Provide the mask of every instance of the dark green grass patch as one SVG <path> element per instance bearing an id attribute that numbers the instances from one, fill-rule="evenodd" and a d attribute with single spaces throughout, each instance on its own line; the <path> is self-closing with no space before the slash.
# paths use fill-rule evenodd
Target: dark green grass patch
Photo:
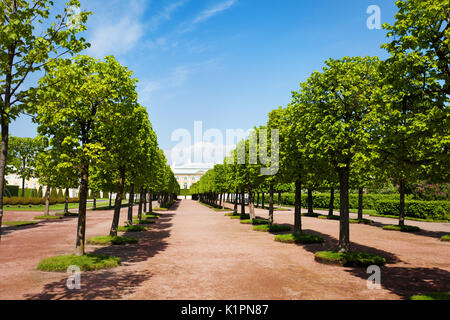
<path id="1" fill-rule="evenodd" d="M 58 220 L 62 219 L 62 216 L 55 216 L 47 215 L 44 215 L 40 216 L 34 217 L 34 219 L 39 220 Z"/>
<path id="2" fill-rule="evenodd" d="M 134 220 L 132 221 L 134 225 L 135 224 L 146 224 L 144 225 L 150 224 L 154 224 L 155 222 L 154 220 L 150 220 L 146 219 L 147 220 Z"/>
<path id="3" fill-rule="evenodd" d="M 240 223 L 243 224 L 261 225 L 264 225 L 269 224 L 269 221 L 265 219 L 252 219 L 254 220 L 248 219 L 244 219 L 246 220 L 241 220 Z"/>
<path id="4" fill-rule="evenodd" d="M 136 225 L 133 225 L 129 226 L 122 226 L 118 227 L 118 231 L 123 232 L 137 232 L 148 231 L 148 228 L 143 226 Z"/>
<path id="5" fill-rule="evenodd" d="M 450 300 L 450 293 L 448 292 L 437 292 L 433 293 L 429 293 L 414 295 L 410 297 L 410 300 Z"/>
<path id="6" fill-rule="evenodd" d="M 417 232 L 421 230 L 419 227 L 413 226 L 406 226 L 408 225 L 403 226 L 395 225 L 387 225 L 382 227 L 385 230 L 391 230 L 405 232 Z"/>
<path id="7" fill-rule="evenodd" d="M 274 233 L 291 231 L 291 227 L 290 226 L 280 225 L 274 224 L 270 226 L 271 225 L 265 224 L 267 225 L 257 225 L 253 226 L 253 229 L 256 231 L 269 232 Z"/>
<path id="8" fill-rule="evenodd" d="M 7 222 L 2 222 L 2 225 L 9 226 L 21 227 L 25 226 L 34 225 L 38 223 L 34 221 L 5 221 Z"/>
<path id="9" fill-rule="evenodd" d="M 450 234 L 446 235 L 445 235 L 440 238 L 440 241 L 450 241 Z"/>
<path id="10" fill-rule="evenodd" d="M 164 208 L 156 207 L 151 210 L 155 211 L 167 211 L 170 209 Z"/>
<path id="11" fill-rule="evenodd" d="M 315 213 L 310 214 L 312 213 L 306 213 L 302 214 L 302 216 L 309 217 L 318 217 L 322 215 Z"/>
<path id="12" fill-rule="evenodd" d="M 240 215 L 236 213 L 232 212 L 229 212 L 224 214 L 226 216 L 231 216 L 229 217 L 234 216 L 235 216 L 235 215 L 240 217 Z"/>
<path id="13" fill-rule="evenodd" d="M 348 252 L 326 251 L 320 251 L 315 254 L 315 260 L 321 263 L 328 264 L 335 264 L 345 266 L 361 267 L 365 267 L 373 265 L 383 266 L 386 262 L 385 258 L 373 254 L 361 252 Z"/>
<path id="14" fill-rule="evenodd" d="M 340 216 L 332 215 L 333 216 L 325 215 L 319 215 L 318 217 L 319 219 L 334 220 L 340 220 Z"/>
<path id="15" fill-rule="evenodd" d="M 96 237 L 87 239 L 87 243 L 89 244 L 96 245 L 118 245 L 133 244 L 137 244 L 139 239 L 135 238 L 128 237 L 114 236 L 100 236 Z"/>
<path id="16" fill-rule="evenodd" d="M 324 238 L 323 237 L 318 235 L 302 234 L 282 234 L 280 235 L 276 235 L 275 237 L 275 241 L 286 243 L 308 244 L 318 243 L 322 243 L 324 242 Z"/>
<path id="17" fill-rule="evenodd" d="M 78 217 L 79 214 L 77 213 L 70 212 L 68 213 L 56 213 L 55 216 L 66 217 Z"/>
<path id="18" fill-rule="evenodd" d="M 349 223 L 360 224 L 373 224 L 374 222 L 373 220 L 365 219 L 360 220 L 358 219 L 351 219 L 350 218 Z"/>
<path id="19" fill-rule="evenodd" d="M 37 269 L 42 271 L 57 272 L 66 272 L 69 266 L 78 266 L 81 271 L 89 271 L 112 268 L 118 267 L 120 264 L 120 258 L 111 256 L 103 255 L 98 255 L 88 254 L 83 256 L 70 255 L 62 256 L 57 256 L 44 259 L 38 265 Z"/>

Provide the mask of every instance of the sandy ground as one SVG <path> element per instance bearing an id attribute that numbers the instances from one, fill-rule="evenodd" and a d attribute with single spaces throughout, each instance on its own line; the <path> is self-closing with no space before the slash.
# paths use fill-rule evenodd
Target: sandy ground
<path id="1" fill-rule="evenodd" d="M 20 229 L 9 227 L 5 229 L 0 247 L 0 299 L 263 299 L 404 299 L 415 293 L 442 291 L 450 291 L 450 243 L 439 242 L 440 235 L 450 232 L 450 223 L 440 223 L 406 222 L 412 225 L 419 225 L 424 231 L 414 234 L 382 230 L 381 225 L 395 223 L 393 219 L 377 218 L 374 225 L 351 225 L 351 240 L 354 249 L 376 253 L 385 257 L 389 262 L 381 271 L 381 289 L 371 291 L 366 287 L 369 275 L 364 268 L 347 268 L 320 264 L 314 261 L 314 252 L 336 248 L 339 222 L 303 217 L 303 229 L 307 232 L 323 235 L 326 240 L 324 244 L 304 245 L 284 244 L 273 241 L 274 234 L 253 231 L 251 226 L 240 224 L 239 220 L 233 220 L 194 201 L 184 200 L 179 202 L 168 212 L 164 212 L 156 224 L 150 227 L 150 231 L 133 235 L 140 238 L 140 245 L 104 247 L 100 246 L 87 246 L 87 252 L 116 255 L 122 259 L 122 265 L 115 269 L 81 273 L 81 290 L 70 290 L 66 288 L 67 275 L 63 273 L 50 273 L 37 271 L 36 267 L 40 260 L 49 256 L 73 253 L 77 218 L 69 218 L 54 222 L 41 222 L 36 226 Z M 113 212 L 106 210 L 88 212 L 87 237 L 108 234 Z M 293 211 L 281 211 L 275 213 L 275 223 L 293 225 Z M 37 213 L 6 212 L 5 220 L 31 220 Z M 267 210 L 257 209 L 258 216 L 267 216 Z M 126 217 L 126 207 L 121 213 L 121 225 Z"/>

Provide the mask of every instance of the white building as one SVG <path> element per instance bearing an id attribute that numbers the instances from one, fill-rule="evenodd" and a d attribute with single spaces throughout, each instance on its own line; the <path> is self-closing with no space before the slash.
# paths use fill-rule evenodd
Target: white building
<path id="1" fill-rule="evenodd" d="M 190 163 L 180 166 L 172 166 L 172 170 L 182 190 L 183 189 L 189 189 L 194 183 L 198 182 L 203 175 L 209 170 L 213 168 L 213 165 L 200 163 Z"/>
<path id="2" fill-rule="evenodd" d="M 15 174 L 10 174 L 5 177 L 5 181 L 6 180 L 8 185 L 19 186 L 20 190 L 22 187 L 22 179 L 19 175 Z M 34 189 L 38 190 L 41 186 L 38 179 L 36 178 L 25 179 L 25 189 Z M 78 197 L 79 190 L 77 189 L 69 189 L 69 197 L 74 197 L 72 198 Z M 46 188 L 47 187 L 42 185 L 43 194 L 44 192 L 45 194 Z"/>

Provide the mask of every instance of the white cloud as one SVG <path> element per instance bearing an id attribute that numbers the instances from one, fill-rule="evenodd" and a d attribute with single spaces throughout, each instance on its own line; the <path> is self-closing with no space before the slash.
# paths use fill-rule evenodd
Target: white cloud
<path id="1" fill-rule="evenodd" d="M 182 24 L 180 29 L 179 32 L 182 33 L 188 32 L 194 29 L 196 25 L 206 21 L 210 19 L 218 14 L 227 10 L 231 8 L 237 1 L 238 0 L 226 0 L 200 12 L 193 20 L 188 23 Z"/>
<path id="2" fill-rule="evenodd" d="M 165 150 L 166 155 L 171 165 L 180 166 L 187 165 L 191 163 L 197 163 L 196 158 L 201 159 L 200 163 L 210 166 L 223 163 L 225 156 L 228 156 L 230 152 L 236 148 L 236 145 L 226 145 L 222 143 L 214 143 L 202 141 L 195 144 L 179 147 L 181 146 L 176 146 L 170 150 Z"/>
<path id="3" fill-rule="evenodd" d="M 193 23 L 196 24 L 203 22 L 222 12 L 227 10 L 233 6 L 236 2 L 238 0 L 228 0 L 218 4 L 211 8 L 207 9 L 203 11 L 194 19 Z"/>
<path id="4" fill-rule="evenodd" d="M 150 27 L 152 31 L 156 30 L 161 24 L 171 19 L 173 13 L 187 2 L 186 0 L 182 0 L 173 3 L 165 7 L 161 12 L 152 17 L 150 24 Z"/>

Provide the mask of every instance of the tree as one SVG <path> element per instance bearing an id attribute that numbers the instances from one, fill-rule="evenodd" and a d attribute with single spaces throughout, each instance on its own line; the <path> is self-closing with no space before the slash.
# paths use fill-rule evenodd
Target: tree
<path id="1" fill-rule="evenodd" d="M 80 4 L 78 0 L 69 0 L 62 14 L 57 14 L 53 20 L 49 18 L 53 2 L 49 0 L 5 0 L 0 2 L 0 10 L 2 14 L 0 18 L 0 70 L 1 74 L 0 87 L 0 122 L 1 130 L 0 165 L 0 227 L 3 216 L 3 196 L 6 167 L 6 161 L 8 156 L 9 124 L 21 113 L 26 111 L 34 112 L 27 103 L 33 91 L 25 82 L 31 74 L 41 71 L 46 64 L 67 53 L 73 54 L 81 51 L 88 46 L 83 38 L 76 38 L 77 33 L 84 31 L 89 12 L 81 12 L 77 18 L 78 24 L 70 26 L 66 23 L 70 19 L 69 8 L 75 6 L 79 8 Z M 35 29 L 44 30 L 40 35 Z"/>
<path id="2" fill-rule="evenodd" d="M 99 132 L 101 126 L 121 127 L 115 121 L 114 115 L 130 105 L 135 99 L 135 82 L 131 77 L 130 71 L 123 67 L 112 57 L 106 57 L 104 62 L 85 56 L 80 56 L 71 60 L 60 60 L 47 65 L 47 75 L 40 80 L 40 86 L 33 101 L 33 106 L 37 111 L 38 132 L 47 138 L 59 161 L 60 166 L 77 168 L 80 183 L 78 224 L 77 229 L 76 255 L 84 255 L 86 217 L 86 209 L 90 166 L 94 164 L 105 148 L 105 141 L 100 139 Z"/>
<path id="3" fill-rule="evenodd" d="M 340 188 L 340 224 L 339 247 L 342 251 L 350 251 L 349 226 L 349 183 L 351 166 L 355 159 L 356 155 L 367 156 L 370 134 L 364 127 L 368 117 L 375 94 L 376 89 L 380 83 L 378 70 L 379 62 L 377 58 L 346 57 L 340 60 L 328 59 L 322 73 L 316 72 L 303 84 L 300 93 L 294 95 L 298 105 L 305 105 L 302 124 L 307 132 L 306 141 L 308 153 L 317 159 L 324 159 L 332 165 L 339 176 Z"/>
<path id="4" fill-rule="evenodd" d="M 22 187 L 21 196 L 24 197 L 25 195 L 25 181 L 31 178 L 35 173 L 36 160 L 37 154 L 41 151 L 42 147 L 38 139 L 14 137 L 10 137 L 9 140 L 10 154 L 12 155 L 7 159 L 11 159 L 10 164 L 8 161 L 8 165 L 12 165 L 14 168 L 13 172 L 19 175 L 22 179 Z"/>

